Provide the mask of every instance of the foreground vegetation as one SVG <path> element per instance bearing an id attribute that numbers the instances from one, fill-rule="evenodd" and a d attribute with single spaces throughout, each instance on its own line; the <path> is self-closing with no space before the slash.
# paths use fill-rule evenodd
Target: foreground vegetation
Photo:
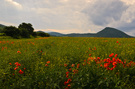
<path id="1" fill-rule="evenodd" d="M 135 51 L 135 38 L 92 38 L 84 37 L 80 38 L 64 37 L 43 37 L 45 38 L 25 39 L 0 39 L 0 63 L 1 61 L 0 70 L 0 89 L 100 89 L 127 89 L 127 88 L 131 89 L 135 89 L 135 55 L 134 57 Z"/>

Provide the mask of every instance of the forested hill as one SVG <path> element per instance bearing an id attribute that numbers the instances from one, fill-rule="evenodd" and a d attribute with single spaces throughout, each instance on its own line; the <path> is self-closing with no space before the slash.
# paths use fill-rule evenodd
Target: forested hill
<path id="1" fill-rule="evenodd" d="M 123 32 L 117 29 L 109 27 L 106 27 L 106 28 L 100 31 L 96 34 L 96 37 L 126 37 L 124 38 L 132 37 Z"/>
<path id="2" fill-rule="evenodd" d="M 75 33 L 67 34 L 63 34 L 56 32 L 50 32 L 49 34 L 52 36 L 62 36 L 75 37 L 117 37 L 124 38 L 122 37 L 128 38 L 133 36 L 130 36 L 123 32 L 117 29 L 109 27 L 107 27 L 102 30 L 96 33 Z"/>

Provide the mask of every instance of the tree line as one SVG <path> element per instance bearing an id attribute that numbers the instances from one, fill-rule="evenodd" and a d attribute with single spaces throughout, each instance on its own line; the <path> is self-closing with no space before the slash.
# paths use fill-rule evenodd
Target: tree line
<path id="1" fill-rule="evenodd" d="M 12 26 L 7 26 L 3 28 L 2 33 L 3 33 L 7 36 L 10 36 L 14 38 L 30 38 L 31 36 L 35 37 L 39 36 L 43 37 L 47 37 L 51 36 L 47 33 L 41 32 L 34 32 L 34 29 L 31 23 L 21 23 L 21 25 L 20 23 L 18 27 Z"/>

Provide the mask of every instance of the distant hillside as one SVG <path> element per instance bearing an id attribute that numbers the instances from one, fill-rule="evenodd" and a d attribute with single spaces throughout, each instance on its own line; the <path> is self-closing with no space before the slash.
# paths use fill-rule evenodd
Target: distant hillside
<path id="1" fill-rule="evenodd" d="M 67 34 L 64 36 L 75 37 L 95 37 L 95 34 L 91 33 L 70 33 L 72 34 Z"/>
<path id="2" fill-rule="evenodd" d="M 2 30 L 5 26 L 5 25 L 0 24 L 0 33 Z"/>
<path id="3" fill-rule="evenodd" d="M 52 36 L 64 36 L 66 35 L 61 33 L 55 32 L 50 32 L 47 34 L 50 34 Z"/>
<path id="4" fill-rule="evenodd" d="M 123 32 L 117 29 L 109 27 L 106 27 L 106 28 L 100 31 L 96 34 L 96 37 L 126 37 L 124 38 L 132 37 Z"/>
<path id="5" fill-rule="evenodd" d="M 47 33 L 50 34 L 52 36 L 62 36 L 75 37 L 118 37 L 123 38 L 123 37 L 127 38 L 132 37 L 123 32 L 117 29 L 109 27 L 107 27 L 97 33 L 75 33 L 67 34 L 63 34 L 56 32 L 51 32 Z"/>
<path id="6" fill-rule="evenodd" d="M 4 28 L 6 26 L 1 24 L 0 23 L 0 28 Z"/>

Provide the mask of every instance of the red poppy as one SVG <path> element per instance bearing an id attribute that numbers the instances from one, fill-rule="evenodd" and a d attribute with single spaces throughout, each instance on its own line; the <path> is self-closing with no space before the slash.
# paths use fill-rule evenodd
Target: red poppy
<path id="1" fill-rule="evenodd" d="M 77 64 L 77 68 L 79 68 L 79 64 Z"/>
<path id="2" fill-rule="evenodd" d="M 112 53 L 108 56 L 110 57 L 113 57 L 114 53 Z"/>
<path id="3" fill-rule="evenodd" d="M 14 70 L 18 69 L 18 67 L 15 67 Z"/>
<path id="4" fill-rule="evenodd" d="M 48 64 L 51 62 L 49 61 L 45 62 Z"/>
<path id="5" fill-rule="evenodd" d="M 70 82 L 73 80 L 69 79 L 66 81 Z"/>
<path id="6" fill-rule="evenodd" d="M 71 86 L 71 84 L 66 85 L 70 88 Z"/>
<path id="7" fill-rule="evenodd" d="M 74 65 L 76 64 L 72 64 L 72 67 L 76 66 Z"/>
<path id="8" fill-rule="evenodd" d="M 67 67 L 67 64 L 64 64 L 65 67 Z"/>
<path id="9" fill-rule="evenodd" d="M 18 72 L 21 74 L 25 73 L 21 70 Z"/>
<path id="10" fill-rule="evenodd" d="M 67 85 L 69 83 L 66 81 L 65 80 L 64 85 Z"/>
<path id="11" fill-rule="evenodd" d="M 13 65 L 11 63 L 8 64 Z"/>
<path id="12" fill-rule="evenodd" d="M 71 71 L 71 68 L 68 70 Z"/>
<path id="13" fill-rule="evenodd" d="M 45 66 L 48 66 L 48 64 L 45 64 Z"/>
<path id="14" fill-rule="evenodd" d="M 19 52 L 18 50 L 17 53 L 21 54 L 20 50 Z"/>

